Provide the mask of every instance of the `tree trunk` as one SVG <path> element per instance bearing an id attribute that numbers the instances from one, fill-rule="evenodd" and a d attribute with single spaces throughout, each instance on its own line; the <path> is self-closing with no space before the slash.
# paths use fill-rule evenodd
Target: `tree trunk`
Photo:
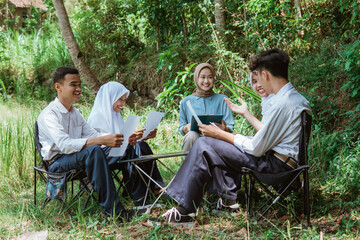
<path id="1" fill-rule="evenodd" d="M 216 28 L 220 33 L 221 36 L 225 29 L 225 18 L 224 5 L 223 0 L 214 0 L 215 8 L 215 20 Z"/>
<path id="2" fill-rule="evenodd" d="M 78 70 L 82 79 L 91 90 L 95 92 L 100 88 L 101 84 L 94 74 L 92 72 L 87 64 L 84 59 L 83 55 L 80 50 L 78 43 L 77 43 L 70 25 L 69 19 L 65 8 L 62 0 L 53 0 L 53 2 L 59 22 L 62 34 L 67 46 L 73 62 L 75 66 Z"/>
<path id="3" fill-rule="evenodd" d="M 157 40 L 156 45 L 156 51 L 159 51 L 161 43 L 160 31 L 158 26 L 155 26 L 156 30 L 156 36 Z"/>
<path id="4" fill-rule="evenodd" d="M 300 0 L 294 0 L 294 4 L 296 9 L 296 25 L 298 29 L 299 26 L 299 21 L 301 20 L 302 16 L 300 2 Z M 302 38 L 304 34 L 304 31 L 302 30 L 298 30 L 298 36 Z"/>
<path id="5" fill-rule="evenodd" d="M 181 18 L 182 19 L 183 31 L 184 39 L 185 41 L 184 40 L 186 47 L 188 44 L 188 40 L 187 25 L 185 15 L 185 10 L 183 7 Z"/>

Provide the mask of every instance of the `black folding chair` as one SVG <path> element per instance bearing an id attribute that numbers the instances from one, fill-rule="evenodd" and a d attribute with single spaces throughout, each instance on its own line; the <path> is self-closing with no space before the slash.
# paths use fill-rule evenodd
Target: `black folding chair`
<path id="1" fill-rule="evenodd" d="M 71 196 L 72 194 L 71 202 L 72 202 L 81 197 L 87 191 L 89 195 L 84 206 L 84 210 L 85 209 L 91 197 L 96 201 L 94 194 L 94 188 L 90 189 L 88 186 L 89 182 L 85 182 L 86 176 L 84 170 L 79 170 L 73 169 L 69 171 L 61 173 L 54 173 L 48 172 L 48 162 L 44 160 L 41 154 L 41 145 L 39 140 L 38 125 L 36 120 L 34 128 L 35 141 L 34 158 L 34 204 L 36 207 L 37 191 L 37 173 L 46 184 L 46 194 L 45 198 L 42 203 L 41 208 L 43 208 L 53 199 L 59 200 L 65 210 L 71 215 L 73 215 L 70 209 L 66 204 L 64 200 L 67 194 L 67 183 L 71 182 Z M 79 185 L 78 192 L 74 195 L 74 181 L 79 181 Z M 38 165 L 37 154 L 40 156 L 40 165 Z"/>
<path id="2" fill-rule="evenodd" d="M 246 175 L 249 175 L 248 184 L 246 195 L 247 195 L 247 212 L 250 217 L 251 197 L 253 185 L 253 179 L 260 184 L 260 185 L 270 197 L 254 213 L 254 215 L 259 213 L 258 221 L 267 213 L 269 209 L 281 199 L 283 200 L 292 190 L 299 190 L 303 189 L 304 214 L 307 218 L 307 223 L 310 227 L 310 217 L 309 194 L 309 183 L 308 172 L 309 168 L 308 163 L 308 154 L 307 149 L 311 132 L 311 127 L 312 117 L 305 110 L 301 114 L 301 129 L 299 147 L 299 153 L 298 157 L 299 163 L 299 167 L 296 169 L 284 172 L 274 174 L 266 173 L 260 173 L 247 168 L 242 168 L 242 174 L 243 172 L 246 180 Z M 300 182 L 302 184 L 295 184 Z M 302 174 L 302 179 L 300 179 Z"/>

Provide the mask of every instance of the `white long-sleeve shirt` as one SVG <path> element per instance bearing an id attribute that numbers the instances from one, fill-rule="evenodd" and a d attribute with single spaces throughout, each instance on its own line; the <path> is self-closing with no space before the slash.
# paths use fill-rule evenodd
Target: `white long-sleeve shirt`
<path id="1" fill-rule="evenodd" d="M 302 111 L 305 110 L 311 115 L 311 109 L 308 101 L 300 94 L 296 90 L 291 83 L 288 83 L 280 89 L 278 93 L 271 98 L 271 107 L 264 112 L 264 118 L 263 127 L 256 133 L 254 137 L 244 136 L 240 134 L 235 135 L 234 144 L 242 151 L 258 157 L 263 156 L 267 151 L 271 149 L 281 154 L 297 159 L 299 148 L 299 139 L 301 127 L 301 120 L 300 116 Z"/>
<path id="2" fill-rule="evenodd" d="M 72 106 L 69 112 L 62 104 L 57 97 L 40 113 L 38 118 L 39 134 L 39 139 L 42 146 L 41 154 L 45 160 L 50 160 L 58 154 L 69 154 L 77 152 L 81 150 L 85 144 L 88 138 L 102 136 L 102 135 L 89 126 L 78 110 Z"/>

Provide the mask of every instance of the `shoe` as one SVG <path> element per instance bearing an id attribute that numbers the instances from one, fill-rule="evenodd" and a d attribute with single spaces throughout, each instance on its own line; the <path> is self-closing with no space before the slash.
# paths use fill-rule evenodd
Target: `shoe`
<path id="1" fill-rule="evenodd" d="M 104 214 L 106 215 L 108 220 L 111 220 L 113 218 L 117 219 L 115 220 L 121 223 L 126 222 L 130 222 L 133 217 L 134 217 L 135 213 L 132 209 L 123 209 L 116 215 L 115 216 L 111 214 L 107 213 Z"/>
<path id="2" fill-rule="evenodd" d="M 227 216 L 231 214 L 231 213 L 235 213 L 239 212 L 240 208 L 238 203 L 228 206 L 224 204 L 222 198 L 219 198 L 216 205 L 216 209 L 213 209 L 212 213 L 218 215 L 225 215 Z"/>
<path id="3" fill-rule="evenodd" d="M 120 212 L 119 217 L 122 218 L 124 222 L 130 222 L 135 215 L 135 212 L 131 209 L 124 209 Z"/>
<path id="4" fill-rule="evenodd" d="M 138 209 L 147 208 L 151 206 L 151 204 L 147 198 L 145 202 L 144 201 L 144 197 L 141 198 L 133 201 L 135 207 L 134 208 L 134 209 Z"/>
<path id="5" fill-rule="evenodd" d="M 195 217 L 196 217 L 194 213 L 183 215 L 174 207 L 162 215 L 163 218 L 165 218 L 166 222 L 171 225 L 176 226 L 193 227 L 195 224 Z"/>
<path id="6" fill-rule="evenodd" d="M 163 190 L 162 188 L 157 188 L 152 190 L 155 195 L 159 195 Z"/>

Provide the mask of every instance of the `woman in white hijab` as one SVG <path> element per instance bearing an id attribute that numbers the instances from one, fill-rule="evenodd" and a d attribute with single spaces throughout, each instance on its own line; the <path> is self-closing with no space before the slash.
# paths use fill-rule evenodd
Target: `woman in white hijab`
<path id="1" fill-rule="evenodd" d="M 100 132 L 107 133 L 121 133 L 124 123 L 121 112 L 125 105 L 130 92 L 127 88 L 120 83 L 112 81 L 102 85 L 97 94 L 90 114 L 88 120 L 89 125 Z M 134 132 L 129 138 L 129 143 L 125 155 L 121 157 L 108 157 L 108 160 L 110 168 L 120 168 L 123 173 L 123 177 L 130 180 L 130 185 L 126 186 L 134 201 L 135 205 L 141 205 L 146 192 L 146 187 L 139 174 L 129 163 L 125 166 L 119 164 L 119 160 L 124 159 L 130 159 L 142 155 L 146 155 L 153 154 L 148 144 L 144 140 L 156 137 L 156 129 L 149 134 L 145 139 L 141 139 L 145 128 Z M 155 162 L 155 167 L 152 176 L 161 186 L 165 186 Z M 152 166 L 152 161 L 144 163 L 140 167 L 149 174 L 150 174 Z M 104 148 L 105 154 L 109 155 L 110 148 Z M 159 188 L 152 185 L 154 192 L 158 192 Z"/>

